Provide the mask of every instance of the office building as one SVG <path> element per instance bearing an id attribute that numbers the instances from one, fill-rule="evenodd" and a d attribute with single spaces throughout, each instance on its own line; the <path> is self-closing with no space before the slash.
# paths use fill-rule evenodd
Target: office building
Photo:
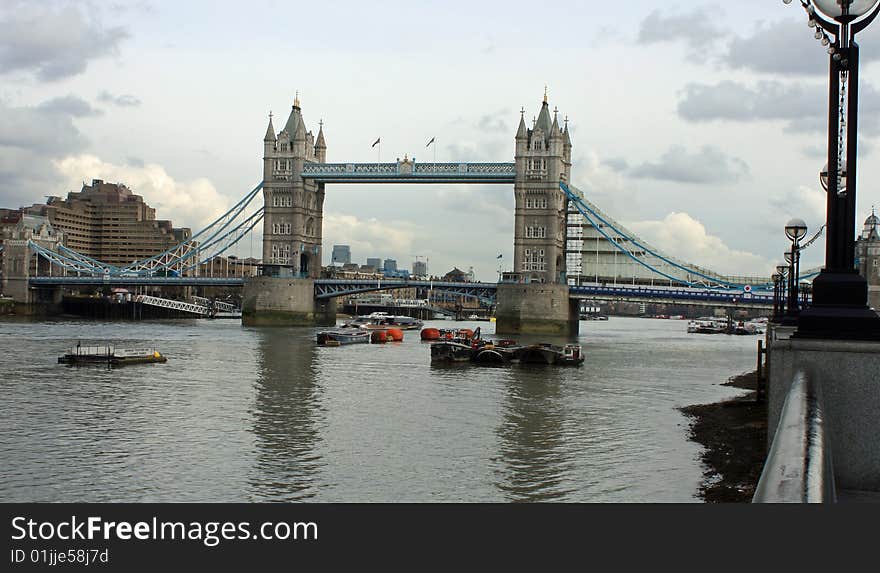
<path id="1" fill-rule="evenodd" d="M 171 221 L 157 219 L 155 209 L 146 204 L 141 196 L 135 194 L 123 184 L 108 183 L 96 178 L 91 185 L 84 184 L 81 191 L 68 193 L 67 198 L 49 197 L 45 205 L 34 205 L 23 210 L 27 214 L 46 217 L 54 229 L 63 234 L 65 246 L 89 257 L 111 265 L 121 266 L 156 255 L 190 238 L 192 231 L 188 228 L 174 228 Z"/>
<path id="2" fill-rule="evenodd" d="M 343 265 L 351 263 L 351 254 L 349 245 L 334 245 L 332 251 L 331 265 Z"/>

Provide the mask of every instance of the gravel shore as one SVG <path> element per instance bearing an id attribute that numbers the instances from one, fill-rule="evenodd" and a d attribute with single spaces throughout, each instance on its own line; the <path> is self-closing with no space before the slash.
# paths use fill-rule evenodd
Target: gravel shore
<path id="1" fill-rule="evenodd" d="M 682 412 L 691 418 L 690 439 L 700 444 L 705 448 L 701 457 L 706 467 L 698 495 L 707 503 L 750 503 L 766 457 L 767 417 L 766 400 L 756 401 L 757 376 L 755 371 L 730 378 L 724 385 L 751 390 L 747 395 L 713 404 L 694 405 L 681 408 Z"/>

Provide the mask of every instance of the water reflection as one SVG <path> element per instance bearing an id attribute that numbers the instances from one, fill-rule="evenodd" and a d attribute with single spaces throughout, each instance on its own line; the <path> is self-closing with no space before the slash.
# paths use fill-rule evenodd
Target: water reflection
<path id="1" fill-rule="evenodd" d="M 257 501 L 291 501 L 309 499 L 317 494 L 316 475 L 322 465 L 322 458 L 316 452 L 319 435 L 317 424 L 322 412 L 320 389 L 316 384 L 315 359 L 315 346 L 309 329 L 265 329 L 259 332 L 258 355 L 258 376 L 255 383 L 256 393 L 253 411 L 253 429 L 257 451 L 255 465 L 256 475 L 249 481 Z"/>
<path id="2" fill-rule="evenodd" d="M 498 465 L 496 472 L 497 479 L 495 484 L 508 500 L 530 502 L 559 500 L 571 492 L 563 486 L 572 463 L 571 452 L 567 450 L 565 428 L 566 415 L 563 400 L 563 374 L 566 369 L 533 365 L 518 365 L 508 369 L 505 382 L 507 390 L 502 406 L 503 412 L 500 424 L 496 430 L 499 441 L 499 455 L 495 460 Z"/>

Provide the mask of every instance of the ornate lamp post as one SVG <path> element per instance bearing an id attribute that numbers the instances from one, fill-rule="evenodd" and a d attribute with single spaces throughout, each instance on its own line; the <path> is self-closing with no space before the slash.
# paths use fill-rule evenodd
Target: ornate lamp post
<path id="1" fill-rule="evenodd" d="M 780 322 L 785 312 L 785 295 L 786 291 L 785 284 L 786 272 L 788 268 L 787 265 L 781 264 L 776 266 L 778 281 L 778 290 L 776 310 L 774 317 L 774 322 Z"/>
<path id="2" fill-rule="evenodd" d="M 802 219 L 794 218 L 789 221 L 785 227 L 785 234 L 791 241 L 791 250 L 786 253 L 786 261 L 790 263 L 789 272 L 789 290 L 786 316 L 793 320 L 799 313 L 799 303 L 798 299 L 799 289 L 799 274 L 800 240 L 807 234 L 807 227 Z"/>
<path id="3" fill-rule="evenodd" d="M 780 314 L 779 310 L 780 302 L 780 283 L 783 277 L 778 273 L 774 273 L 772 277 L 774 288 L 773 313 L 772 318 L 773 322 L 778 322 Z"/>
<path id="4" fill-rule="evenodd" d="M 830 65 L 828 149 L 828 162 L 819 179 L 826 190 L 826 220 L 827 230 L 825 264 L 820 274 L 813 282 L 812 306 L 800 314 L 795 338 L 880 339 L 880 317 L 867 306 L 867 282 L 855 269 L 854 255 L 856 190 L 859 48 L 854 36 L 871 23 L 880 11 L 880 0 L 799 0 L 808 15 L 810 27 L 815 28 L 815 35 L 828 49 Z M 792 0 L 782 0 L 788 5 Z"/>

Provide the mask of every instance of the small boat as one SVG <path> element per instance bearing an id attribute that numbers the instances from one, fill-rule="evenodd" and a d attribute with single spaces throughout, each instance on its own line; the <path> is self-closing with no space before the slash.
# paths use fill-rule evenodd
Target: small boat
<path id="1" fill-rule="evenodd" d="M 478 314 L 472 314 L 467 317 L 468 320 L 477 321 L 489 322 L 490 321 L 490 317 L 477 315 Z"/>
<path id="2" fill-rule="evenodd" d="M 726 319 L 710 317 L 701 317 L 689 322 L 687 328 L 687 333 L 716 334 L 728 332 L 728 322 Z"/>
<path id="3" fill-rule="evenodd" d="M 343 328 L 358 328 L 370 330 L 386 329 L 390 327 L 406 330 L 420 329 L 424 324 L 421 320 L 407 316 L 390 315 L 384 312 L 375 312 L 368 315 L 363 315 L 358 317 L 343 324 Z"/>
<path id="4" fill-rule="evenodd" d="M 147 363 L 167 363 L 167 358 L 154 348 L 119 348 L 114 345 L 94 346 L 84 346 L 78 345 L 71 348 L 64 354 L 58 357 L 58 363 L 67 364 L 104 364 L 120 366 L 125 365 Z"/>
<path id="5" fill-rule="evenodd" d="M 322 331 L 317 333 L 317 344 L 323 346 L 336 346 L 360 343 L 366 343 L 370 342 L 370 332 L 363 330 L 355 329 L 357 330 L 334 330 Z"/>
<path id="6" fill-rule="evenodd" d="M 749 322 L 739 321 L 734 328 L 732 333 L 736 335 L 753 335 L 759 333 L 758 327 L 756 325 Z"/>

